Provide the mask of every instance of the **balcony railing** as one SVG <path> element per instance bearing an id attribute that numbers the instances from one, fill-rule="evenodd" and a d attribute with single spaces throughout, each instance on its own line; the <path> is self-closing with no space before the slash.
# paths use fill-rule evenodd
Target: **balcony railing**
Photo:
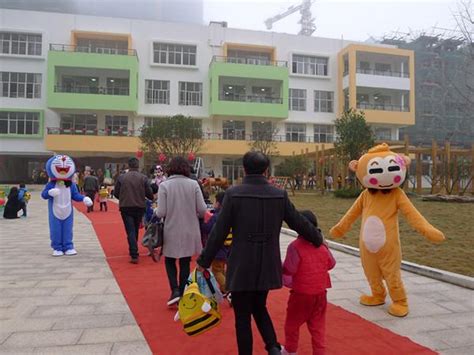
<path id="1" fill-rule="evenodd" d="M 320 138 L 319 139 L 314 136 L 299 135 L 297 140 L 289 138 L 286 134 L 278 135 L 268 136 L 266 132 L 251 134 L 235 133 L 237 134 L 227 133 L 203 132 L 201 137 L 206 140 L 227 140 L 231 141 L 236 140 L 253 141 L 260 138 L 260 140 L 270 140 L 276 142 L 317 143 L 333 143 L 332 138 L 328 137 L 324 139 Z M 101 136 L 135 137 L 139 137 L 141 133 L 141 129 L 135 130 L 120 130 L 98 129 L 88 129 L 84 128 L 80 129 L 67 129 L 56 127 L 47 127 L 47 135 L 78 135 Z M 332 136 L 332 134 L 328 134 L 328 136 Z"/>
<path id="2" fill-rule="evenodd" d="M 396 105 L 390 104 L 367 103 L 357 103 L 357 108 L 362 110 L 366 109 L 373 110 L 393 111 L 404 112 L 409 112 L 409 106 Z"/>
<path id="3" fill-rule="evenodd" d="M 87 86 L 65 86 L 57 85 L 53 88 L 55 92 L 64 93 L 90 94 L 106 95 L 110 95 L 129 96 L 129 87 L 109 87 Z"/>
<path id="4" fill-rule="evenodd" d="M 91 53 L 98 54 L 118 55 L 122 55 L 137 56 L 137 53 L 135 49 L 126 49 L 107 47 L 100 47 L 80 46 L 64 44 L 50 44 L 50 51 L 71 52 Z"/>
<path id="5" fill-rule="evenodd" d="M 356 70 L 357 73 L 382 76 L 400 77 L 405 78 L 409 78 L 410 74 L 406 72 L 390 71 L 383 71 L 372 69 L 365 69 L 357 67 Z"/>
<path id="6" fill-rule="evenodd" d="M 259 103 L 283 104 L 283 99 L 281 98 L 269 96 L 248 95 L 236 94 L 231 94 L 227 95 L 223 93 L 220 93 L 219 98 L 220 101 L 246 102 Z"/>
<path id="7" fill-rule="evenodd" d="M 213 56 L 211 63 L 214 62 L 232 63 L 237 64 L 260 65 L 267 66 L 288 67 L 288 63 L 287 61 L 258 59 L 256 58 L 235 57 L 223 56 Z"/>

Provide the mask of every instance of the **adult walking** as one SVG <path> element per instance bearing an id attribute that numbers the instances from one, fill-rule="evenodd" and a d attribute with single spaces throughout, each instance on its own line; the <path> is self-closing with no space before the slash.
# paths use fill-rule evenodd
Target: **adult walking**
<path id="1" fill-rule="evenodd" d="M 191 256 L 201 253 L 202 247 L 198 217 L 204 217 L 206 206 L 198 183 L 190 177 L 190 165 L 183 157 L 174 157 L 168 167 L 168 179 L 160 184 L 158 195 L 158 205 L 156 213 L 158 217 L 165 218 L 164 227 L 163 255 L 165 256 L 165 265 L 171 291 L 171 295 L 167 303 L 168 306 L 177 303 L 182 295 L 190 272 L 190 266 Z M 176 263 L 177 259 L 179 263 L 179 282 Z"/>
<path id="2" fill-rule="evenodd" d="M 94 208 L 95 195 L 99 190 L 99 185 L 97 177 L 95 176 L 93 171 L 92 170 L 90 171 L 86 171 L 85 174 L 84 184 L 83 188 L 86 195 L 88 197 L 92 200 L 92 205 L 87 207 L 87 213 L 92 212 L 93 212 Z"/>
<path id="3" fill-rule="evenodd" d="M 268 157 L 261 153 L 252 151 L 245 154 L 243 160 L 245 175 L 242 185 L 236 186 L 227 190 L 220 215 L 211 233 L 205 248 L 197 261 L 200 271 L 209 266 L 232 228 L 232 251 L 227 263 L 226 288 L 231 292 L 234 312 L 239 355 L 252 355 L 252 339 L 251 316 L 253 316 L 269 354 L 280 354 L 280 348 L 271 319 L 266 307 L 266 301 L 269 290 L 282 288 L 282 267 L 280 251 L 280 231 L 283 220 L 292 229 L 316 246 L 322 245 L 322 236 L 320 231 L 316 228 L 298 212 L 290 201 L 286 192 L 271 185 L 265 176 L 270 164 Z"/>
<path id="4" fill-rule="evenodd" d="M 130 158 L 128 162 L 129 171 L 119 176 L 115 184 L 114 191 L 114 195 L 119 201 L 119 207 L 126 232 L 129 246 L 129 254 L 131 258 L 130 262 L 134 264 L 138 264 L 139 256 L 137 243 L 140 223 L 145 212 L 146 206 L 146 198 L 153 200 L 153 193 L 147 177 L 139 172 L 139 160 L 136 158 Z"/>

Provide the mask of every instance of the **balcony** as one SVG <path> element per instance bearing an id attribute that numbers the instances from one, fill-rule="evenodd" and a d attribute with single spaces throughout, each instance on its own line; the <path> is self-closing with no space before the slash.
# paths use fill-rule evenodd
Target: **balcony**
<path id="1" fill-rule="evenodd" d="M 127 111 L 136 112 L 138 105 L 137 93 L 138 79 L 138 60 L 135 50 L 111 48 L 73 46 L 52 44 L 48 53 L 48 79 L 47 83 L 48 93 L 47 100 L 49 108 Z"/>
<path id="2" fill-rule="evenodd" d="M 357 67 L 356 69 L 356 73 L 365 74 L 396 77 L 404 78 L 408 78 L 410 77 L 409 73 L 396 71 L 388 70 L 365 69 L 364 68 Z M 347 73 L 344 74 L 347 75 Z"/>
<path id="3" fill-rule="evenodd" d="M 364 103 L 357 103 L 357 108 L 361 110 L 375 110 L 392 111 L 405 112 L 409 112 L 409 107 L 407 106 L 398 105 L 386 104 L 380 104 L 372 103 L 374 104 Z"/>
<path id="4" fill-rule="evenodd" d="M 287 63 L 283 61 L 275 61 L 237 57 L 213 57 L 210 66 L 209 74 L 210 80 L 210 115 L 263 117 L 270 118 L 288 118 L 288 100 L 283 99 L 288 92 L 288 72 Z"/>

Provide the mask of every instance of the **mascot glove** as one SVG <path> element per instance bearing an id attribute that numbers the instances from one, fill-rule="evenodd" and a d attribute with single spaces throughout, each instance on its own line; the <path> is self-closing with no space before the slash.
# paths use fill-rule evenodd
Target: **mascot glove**
<path id="1" fill-rule="evenodd" d="M 49 196 L 53 197 L 53 198 L 58 196 L 60 194 L 60 190 L 57 188 L 53 188 L 48 191 Z"/>
<path id="2" fill-rule="evenodd" d="M 93 201 L 88 197 L 86 197 L 88 196 L 84 197 L 83 202 L 87 207 L 89 207 L 93 205 Z"/>
<path id="3" fill-rule="evenodd" d="M 334 238 L 342 238 L 344 235 L 344 233 L 338 225 L 335 226 L 330 229 L 330 230 L 329 234 Z"/>
<path id="4" fill-rule="evenodd" d="M 445 239 L 445 237 L 443 233 L 437 229 L 435 228 L 432 229 L 434 230 L 430 230 L 426 235 L 426 238 L 432 242 L 435 243 L 440 243 L 444 241 Z"/>

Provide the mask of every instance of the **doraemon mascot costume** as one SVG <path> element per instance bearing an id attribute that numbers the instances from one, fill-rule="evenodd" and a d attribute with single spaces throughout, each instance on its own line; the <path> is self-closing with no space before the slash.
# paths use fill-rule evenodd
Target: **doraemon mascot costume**
<path id="1" fill-rule="evenodd" d="M 73 244 L 73 213 L 72 200 L 82 202 L 87 206 L 92 206 L 92 201 L 89 197 L 85 197 L 79 193 L 77 186 L 72 180 L 75 170 L 75 165 L 72 159 L 66 155 L 55 155 L 48 160 L 46 164 L 46 170 L 49 177 L 49 181 L 46 185 L 42 193 L 42 198 L 48 200 L 49 219 L 51 246 L 53 249 L 53 256 L 72 255 L 77 254 Z"/>

